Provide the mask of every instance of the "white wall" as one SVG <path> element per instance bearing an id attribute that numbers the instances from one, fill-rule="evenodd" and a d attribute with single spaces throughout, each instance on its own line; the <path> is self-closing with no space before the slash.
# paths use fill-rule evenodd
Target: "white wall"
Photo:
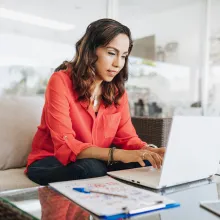
<path id="1" fill-rule="evenodd" d="M 50 20 L 67 24 L 74 24 L 75 28 L 70 30 L 59 30 L 45 27 L 2 17 L 0 15 L 0 66 L 5 65 L 12 65 L 16 64 L 45 66 L 46 65 L 52 67 L 56 66 L 65 59 L 72 59 L 75 52 L 75 43 L 84 33 L 89 23 L 98 19 L 106 16 L 107 0 L 92 0 L 94 1 L 84 0 L 77 1 L 67 0 L 63 1 L 59 0 L 40 0 L 36 1 L 32 0 L 19 0 L 19 5 L 16 1 L 0 0 L 0 7 L 17 12 L 37 16 L 43 19 L 50 19 Z"/>
<path id="2" fill-rule="evenodd" d="M 33 38 L 25 36 L 13 34 L 0 34 L 0 66 L 13 65 L 19 65 L 42 66 L 55 67 L 64 60 L 72 58 L 75 50 L 74 46 L 69 45 L 56 42 L 43 40 L 41 39 Z"/>
<path id="3" fill-rule="evenodd" d="M 190 5 L 184 6 L 170 10 L 160 13 L 152 14 L 148 14 L 144 13 L 143 6 L 139 5 L 139 11 L 135 11 L 136 19 L 134 17 L 127 15 L 131 12 L 127 11 L 124 11 L 122 6 L 120 9 L 118 16 L 120 21 L 127 25 L 131 30 L 134 38 L 140 38 L 145 36 L 154 35 L 156 36 L 156 46 L 160 45 L 163 46 L 167 43 L 171 41 L 177 41 L 179 44 L 179 64 L 189 66 L 197 66 L 200 64 L 201 44 L 205 14 L 205 6 L 204 1 L 200 0 L 202 1 L 193 4 L 193 0 Z"/>
<path id="4" fill-rule="evenodd" d="M 190 77 L 191 77 L 190 84 L 190 93 L 194 102 L 198 100 L 198 82 L 202 60 L 203 46 L 202 42 L 204 42 L 203 36 L 204 36 L 205 9 L 205 1 L 201 0 L 202 1 L 193 1 L 189 4 L 184 6 L 177 7 L 171 10 L 167 10 L 163 12 L 150 14 L 146 14 L 144 11 L 144 5 L 136 5 L 135 9 L 135 13 L 129 10 L 125 11 L 121 5 L 118 16 L 120 21 L 125 24 L 131 29 L 134 39 L 140 38 L 146 36 L 155 35 L 156 41 L 156 46 L 160 46 L 164 47 L 168 42 L 175 41 L 179 43 L 179 47 L 176 60 L 173 60 L 172 63 L 181 65 L 189 67 L 191 72 Z M 152 4 L 156 4 L 156 2 L 152 2 Z"/>

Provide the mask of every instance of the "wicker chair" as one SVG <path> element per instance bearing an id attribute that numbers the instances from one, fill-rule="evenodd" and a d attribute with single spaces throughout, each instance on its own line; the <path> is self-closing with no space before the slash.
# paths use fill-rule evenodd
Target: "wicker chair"
<path id="1" fill-rule="evenodd" d="M 150 144 L 154 144 L 159 147 L 163 146 L 167 146 L 167 143 L 171 126 L 172 120 L 172 118 L 156 118 L 138 117 L 132 117 L 132 122 L 134 126 L 139 137 L 144 141 L 145 141 Z"/>
<path id="2" fill-rule="evenodd" d="M 0 199 L 0 220 L 33 220 L 37 219 L 33 217 L 28 214 L 27 213 L 20 210 L 14 206 L 8 203 L 7 201 Z"/>

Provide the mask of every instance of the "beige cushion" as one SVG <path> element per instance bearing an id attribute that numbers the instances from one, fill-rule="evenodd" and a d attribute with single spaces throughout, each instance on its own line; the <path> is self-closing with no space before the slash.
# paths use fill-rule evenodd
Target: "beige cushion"
<path id="1" fill-rule="evenodd" d="M 44 98 L 39 96 L 33 97 L 24 97 L 15 96 L 11 97 L 1 97 L 0 100 L 0 170 L 23 167 L 26 166 L 27 156 L 31 149 L 31 145 L 33 137 L 35 133 L 40 122 L 41 115 L 44 102 Z"/>
<path id="2" fill-rule="evenodd" d="M 19 168 L 19 169 L 1 170 L 0 171 L 0 192 L 2 191 L 16 189 L 20 189 L 25 188 L 38 186 L 37 184 L 28 179 L 28 178 L 24 173 L 25 168 Z"/>

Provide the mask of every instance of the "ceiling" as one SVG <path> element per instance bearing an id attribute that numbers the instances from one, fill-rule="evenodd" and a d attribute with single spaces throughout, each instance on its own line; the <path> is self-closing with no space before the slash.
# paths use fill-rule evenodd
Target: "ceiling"
<path id="1" fill-rule="evenodd" d="M 90 22 L 96 20 L 100 18 L 106 17 L 106 0 L 92 0 L 94 1 L 86 0 L 21 0 L 0 0 L 0 7 L 18 12 L 36 16 L 43 18 L 65 23 L 69 24 L 73 24 L 77 27 L 75 29 L 68 31 L 60 31 L 48 28 L 29 24 L 4 18 L 0 18 L 0 23 L 1 33 L 10 33 L 19 34 L 27 36 L 39 38 L 47 40 L 57 41 L 68 44 L 73 44 L 83 33 Z"/>
<path id="2" fill-rule="evenodd" d="M 134 14 L 135 9 L 138 9 L 138 11 L 142 10 L 144 12 L 148 14 L 152 14 L 159 13 L 188 5 L 196 3 L 206 1 L 204 0 L 119 0 L 119 5 L 123 10 L 124 8 L 123 12 L 127 11 L 127 14 Z"/>
<path id="3" fill-rule="evenodd" d="M 59 31 L 47 28 L 29 24 L 4 18 L 0 18 L 0 23 L 1 33 L 10 33 L 17 34 L 44 39 L 44 40 L 57 41 L 67 44 L 74 44 L 76 40 L 80 37 L 89 23 L 100 18 L 106 17 L 107 4 L 107 0 L 18 0 L 0 0 L 0 7 L 12 10 L 18 12 L 30 14 L 44 18 L 75 25 L 77 27 L 73 30 L 67 31 Z M 202 0 L 128 0 L 119 0 L 118 3 L 119 7 L 118 11 L 119 13 L 119 17 L 130 17 L 131 14 L 135 20 L 135 15 L 134 10 L 138 14 L 148 14 L 157 13 L 197 2 Z"/>
<path id="4" fill-rule="evenodd" d="M 106 0 L 92 0 L 94 1 L 86 0 L 18 0 L 20 1 L 14 0 L 0 0 L 0 6 L 12 10 L 30 14 L 63 22 L 67 22 L 70 23 L 75 22 L 79 23 L 82 19 L 82 21 L 88 20 L 87 17 L 92 17 L 99 14 L 103 15 L 103 12 L 106 8 Z M 104 13 L 105 16 L 105 10 Z"/>

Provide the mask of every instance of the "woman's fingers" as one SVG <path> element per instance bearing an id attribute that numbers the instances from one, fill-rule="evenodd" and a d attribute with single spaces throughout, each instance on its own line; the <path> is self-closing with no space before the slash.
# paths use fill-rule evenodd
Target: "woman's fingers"
<path id="1" fill-rule="evenodd" d="M 162 157 L 158 154 L 153 152 L 147 151 L 146 151 L 142 154 L 144 155 L 144 159 L 142 155 L 142 160 L 148 160 L 154 168 L 161 168 L 162 162 L 163 161 Z"/>
<path id="2" fill-rule="evenodd" d="M 161 147 L 160 149 L 159 147 L 159 153 L 163 158 L 166 151 L 166 148 L 165 147 Z"/>
<path id="3" fill-rule="evenodd" d="M 155 153 L 153 153 L 152 156 L 155 161 L 155 162 L 157 166 L 157 168 L 161 168 L 162 163 L 162 159 L 160 155 Z"/>
<path id="4" fill-rule="evenodd" d="M 145 164 L 144 160 L 148 160 L 151 164 L 153 167 L 158 169 L 161 168 L 163 160 L 163 158 L 158 154 L 157 153 L 146 150 L 141 150 L 143 151 L 136 151 L 138 154 L 136 158 L 137 159 L 133 161 L 135 162 L 136 160 L 143 168 L 145 165 Z"/>
<path id="5" fill-rule="evenodd" d="M 151 154 L 147 154 L 146 159 L 147 160 L 149 161 L 154 168 L 157 168 L 157 165 L 155 160 L 152 156 Z"/>
<path id="6" fill-rule="evenodd" d="M 138 158 L 140 159 L 137 161 L 143 168 L 145 165 L 145 163 L 142 158 Z"/>
<path id="7" fill-rule="evenodd" d="M 158 154 L 163 157 L 165 153 L 166 149 L 165 147 L 161 147 L 159 148 L 151 148 L 149 149 L 150 151 Z"/>

